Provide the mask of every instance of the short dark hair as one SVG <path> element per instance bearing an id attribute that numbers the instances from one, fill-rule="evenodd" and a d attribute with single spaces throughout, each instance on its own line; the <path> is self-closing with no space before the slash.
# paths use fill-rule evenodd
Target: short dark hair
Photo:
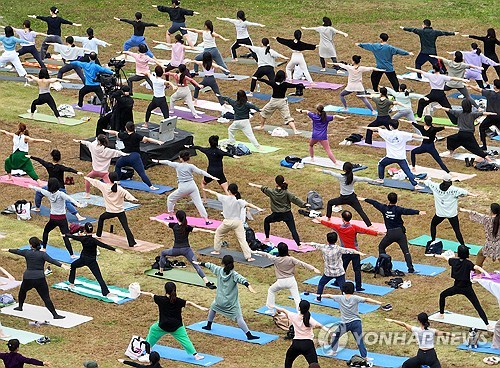
<path id="1" fill-rule="evenodd" d="M 95 61 L 97 58 L 97 54 L 95 52 L 91 52 L 89 55 L 90 60 Z"/>
<path id="2" fill-rule="evenodd" d="M 397 120 L 392 120 L 391 123 L 390 127 L 391 125 L 393 129 L 398 129 L 399 127 L 399 121 Z"/>
<path id="3" fill-rule="evenodd" d="M 52 158 L 55 162 L 59 162 L 61 159 L 61 152 L 59 150 L 55 149 L 53 150 L 52 150 L 50 154 Z"/>
<path id="4" fill-rule="evenodd" d="M 398 196 L 397 193 L 393 192 L 390 192 L 387 196 L 387 198 L 390 204 L 396 204 L 398 200 Z"/>
<path id="5" fill-rule="evenodd" d="M 431 26 L 431 20 L 427 19 L 424 19 L 423 22 L 424 26 L 429 27 Z"/>
<path id="6" fill-rule="evenodd" d="M 381 33 L 379 36 L 382 41 L 387 42 L 389 38 L 388 34 L 386 33 Z"/>
<path id="7" fill-rule="evenodd" d="M 47 184 L 47 188 L 50 193 L 54 193 L 58 191 L 60 188 L 60 184 L 58 179 L 54 177 L 50 178 L 49 177 Z"/>
<path id="8" fill-rule="evenodd" d="M 67 36 L 65 40 L 68 44 L 72 44 L 74 43 L 74 39 L 73 36 Z"/>
<path id="9" fill-rule="evenodd" d="M 330 244 L 335 244 L 337 242 L 338 238 L 338 236 L 336 232 L 329 232 L 327 235 L 327 242 Z"/>
<path id="10" fill-rule="evenodd" d="M 142 19 L 142 13 L 140 12 L 136 12 L 135 15 L 135 17 L 137 20 Z"/>
<path id="11" fill-rule="evenodd" d="M 14 35 L 14 31 L 12 27 L 10 26 L 6 26 L 4 30 L 5 36 L 8 37 L 13 37 Z"/>
<path id="12" fill-rule="evenodd" d="M 12 352 L 16 351 L 18 349 L 20 345 L 20 341 L 17 339 L 10 339 L 7 344 L 9 351 Z"/>
<path id="13" fill-rule="evenodd" d="M 147 53 L 148 51 L 148 47 L 144 44 L 140 44 L 138 47 L 139 52 L 142 53 Z"/>
<path id="14" fill-rule="evenodd" d="M 354 289 L 355 291 L 354 285 L 352 282 L 348 281 L 346 282 L 345 282 L 341 289 L 341 291 L 345 294 L 354 294 Z"/>
<path id="15" fill-rule="evenodd" d="M 469 258 L 470 253 L 469 251 L 469 247 L 468 247 L 464 245 L 460 245 L 457 250 L 457 252 L 458 258 L 463 259 L 465 259 Z"/>
<path id="16" fill-rule="evenodd" d="M 346 210 L 344 210 L 341 214 L 342 219 L 347 222 L 351 221 L 352 217 L 352 213 L 350 211 Z"/>

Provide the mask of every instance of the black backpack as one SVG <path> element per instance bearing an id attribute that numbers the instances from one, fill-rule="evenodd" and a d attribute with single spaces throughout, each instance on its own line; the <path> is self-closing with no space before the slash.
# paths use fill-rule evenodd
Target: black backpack
<path id="1" fill-rule="evenodd" d="M 392 267 L 393 267 L 392 263 L 392 259 L 390 255 L 383 253 L 381 254 L 380 254 L 377 260 L 376 264 L 374 268 L 375 273 L 374 278 L 378 275 L 380 275 L 384 277 L 393 276 Z"/>
<path id="2" fill-rule="evenodd" d="M 254 230 L 250 228 L 246 228 L 245 234 L 246 240 L 251 250 L 261 250 L 262 248 L 263 243 L 259 240 L 256 237 Z"/>
<path id="3" fill-rule="evenodd" d="M 367 359 L 362 357 L 359 355 L 355 354 L 347 361 L 347 365 L 350 367 L 372 367 L 372 363 L 367 360 Z"/>

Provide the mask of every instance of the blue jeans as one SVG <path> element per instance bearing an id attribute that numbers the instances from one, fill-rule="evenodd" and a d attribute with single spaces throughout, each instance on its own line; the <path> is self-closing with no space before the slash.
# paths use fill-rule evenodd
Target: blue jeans
<path id="1" fill-rule="evenodd" d="M 334 338 L 332 342 L 331 347 L 336 352 L 338 347 L 338 342 L 341 336 L 350 331 L 355 339 L 361 356 L 365 358 L 367 357 L 367 352 L 366 348 L 364 344 L 362 333 L 362 325 L 361 320 L 357 320 L 347 323 L 341 323 L 334 334 Z"/>
<path id="2" fill-rule="evenodd" d="M 41 207 L 42 200 L 43 198 L 43 194 L 39 192 L 35 192 L 35 196 L 34 200 L 36 209 Z M 70 201 L 66 201 L 66 207 L 67 211 L 74 215 L 75 215 L 79 212 L 78 211 Z M 59 191 L 66 193 L 66 189 L 64 188 L 60 188 Z M 43 189 L 47 190 L 48 188 L 49 187 L 45 186 L 41 189 Z"/>
<path id="3" fill-rule="evenodd" d="M 130 49 L 134 47 L 138 47 L 141 44 L 147 45 L 145 41 L 145 37 L 143 36 L 137 36 L 133 35 L 124 43 L 123 47 L 124 51 L 128 51 Z M 154 57 L 153 53 L 151 51 L 148 46 L 148 52 L 145 54 L 152 58 Z"/>
<path id="4" fill-rule="evenodd" d="M 222 67 L 226 69 L 229 69 L 225 63 L 217 47 L 212 47 L 214 48 L 205 48 L 202 53 L 198 54 L 195 58 L 196 61 L 202 61 L 203 59 L 203 53 L 207 52 L 211 54 L 213 59 L 213 62 Z M 194 64 L 194 69 L 195 73 L 197 73 L 199 68 L 198 64 Z M 224 72 L 225 75 L 231 74 L 228 72 Z"/>
<path id="5" fill-rule="evenodd" d="M 341 290 L 345 282 L 345 274 L 342 275 L 337 277 L 325 276 L 327 275 L 323 274 L 318 284 L 317 293 L 320 297 L 323 294 L 324 288 L 332 279 L 335 279 L 336 283 Z"/>
<path id="6" fill-rule="evenodd" d="M 398 164 L 408 178 L 412 185 L 416 187 L 417 183 L 414 176 L 409 167 L 406 159 L 396 159 L 385 157 L 379 161 L 378 166 L 378 175 L 380 179 L 384 179 L 385 169 L 386 166 L 390 165 L 395 163 Z"/>
<path id="7" fill-rule="evenodd" d="M 136 152 L 132 152 L 127 156 L 123 156 L 118 159 L 115 166 L 115 171 L 120 179 L 121 175 L 121 168 L 127 166 L 131 166 L 137 173 L 141 178 L 144 183 L 150 187 L 152 186 L 152 184 L 145 171 L 145 170 L 140 153 Z"/>

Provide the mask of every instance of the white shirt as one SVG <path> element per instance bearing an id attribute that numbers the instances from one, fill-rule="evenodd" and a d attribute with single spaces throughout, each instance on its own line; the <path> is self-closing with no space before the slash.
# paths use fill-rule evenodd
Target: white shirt
<path id="1" fill-rule="evenodd" d="M 421 74 L 425 75 L 429 81 L 432 90 L 433 89 L 440 90 L 444 90 L 444 89 L 446 82 L 450 81 L 452 79 L 451 78 L 445 75 L 437 73 L 430 73 L 426 72 Z"/>
<path id="2" fill-rule="evenodd" d="M 203 39 L 203 43 L 204 49 L 212 48 L 216 48 L 217 46 L 216 47 L 215 37 L 209 32 L 211 31 L 203 31 L 203 35 L 202 33 Z"/>
<path id="3" fill-rule="evenodd" d="M 281 58 L 285 58 L 285 57 L 272 49 L 269 50 L 269 53 L 266 54 L 266 51 L 267 47 L 248 46 L 248 48 L 252 51 L 257 55 L 258 63 L 258 67 L 267 66 L 272 66 L 273 68 L 276 67 L 276 58 L 281 57 Z"/>
<path id="4" fill-rule="evenodd" d="M 35 39 L 38 33 L 34 31 L 27 31 L 23 29 L 14 29 L 19 38 L 26 41 L 31 42 L 35 42 Z"/>
<path id="5" fill-rule="evenodd" d="M 91 40 L 87 37 L 73 36 L 74 40 L 77 42 L 81 42 L 82 44 L 82 48 L 86 49 L 90 53 L 91 51 L 96 53 L 97 55 L 98 53 L 98 46 L 101 46 L 106 47 L 106 42 L 98 39 L 94 37 Z"/>
<path id="6" fill-rule="evenodd" d="M 413 139 L 413 134 L 406 132 L 397 130 L 393 130 L 379 129 L 379 134 L 386 142 L 386 157 L 398 160 L 406 160 L 406 144 L 408 141 Z"/>
<path id="7" fill-rule="evenodd" d="M 164 79 L 153 74 L 150 78 L 152 82 L 153 86 L 153 93 L 154 97 L 165 97 L 165 81 Z"/>
<path id="8" fill-rule="evenodd" d="M 81 56 L 84 56 L 84 49 L 79 47 L 73 47 L 65 45 L 55 44 L 54 47 L 54 51 L 59 53 L 63 59 L 71 61 L 76 60 Z"/>
<path id="9" fill-rule="evenodd" d="M 424 97 L 425 96 L 417 93 L 409 93 L 407 96 L 405 92 L 397 92 L 394 90 L 390 88 L 386 87 L 389 94 L 395 97 L 395 100 L 400 103 L 404 105 L 404 107 L 402 106 L 397 105 L 392 109 L 395 110 L 405 110 L 409 109 L 412 110 L 412 99 L 419 99 Z"/>
<path id="10" fill-rule="evenodd" d="M 469 194 L 467 190 L 453 186 L 449 187 L 447 191 L 443 191 L 438 187 L 441 185 L 428 179 L 423 182 L 433 192 L 435 204 L 436 216 L 446 218 L 450 218 L 454 217 L 458 215 L 458 198 L 466 196 Z"/>
<path id="11" fill-rule="evenodd" d="M 420 327 L 412 326 L 411 330 L 415 336 L 417 340 L 419 348 L 422 349 L 426 349 L 426 350 L 435 348 L 434 347 L 434 338 L 436 333 L 436 329 L 430 329 L 425 330 Z"/>
<path id="12" fill-rule="evenodd" d="M 26 152 L 26 154 L 29 150 L 28 142 L 26 141 L 24 133 L 20 135 L 14 135 L 13 140 L 13 152 L 15 152 L 18 150 L 22 152 Z"/>
<path id="13" fill-rule="evenodd" d="M 236 199 L 236 197 L 231 195 L 225 195 L 217 194 L 218 200 L 222 203 L 223 213 L 224 218 L 230 220 L 241 220 L 241 216 L 242 210 L 246 206 L 247 202 L 241 199 Z"/>
<path id="14" fill-rule="evenodd" d="M 356 66 L 342 64 L 342 68 L 347 70 L 349 74 L 348 75 L 348 83 L 345 89 L 350 92 L 364 92 L 365 90 L 362 83 L 362 72 L 372 71 L 370 67 L 361 66 L 355 67 Z"/>
<path id="15" fill-rule="evenodd" d="M 250 37 L 248 31 L 247 27 L 250 26 L 257 26 L 260 24 L 246 21 L 242 21 L 241 19 L 235 19 L 223 18 L 221 19 L 227 21 L 235 25 L 237 35 L 236 39 L 243 39 L 248 38 Z"/>

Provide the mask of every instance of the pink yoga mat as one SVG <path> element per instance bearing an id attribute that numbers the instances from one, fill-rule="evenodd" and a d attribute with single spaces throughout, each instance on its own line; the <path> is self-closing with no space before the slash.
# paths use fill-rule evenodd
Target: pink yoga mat
<path id="1" fill-rule="evenodd" d="M 384 224 L 380 223 L 372 223 L 372 229 L 377 231 L 384 232 L 386 231 L 386 228 Z M 356 225 L 362 228 L 367 229 L 367 228 L 366 224 L 362 221 L 358 220 L 351 220 L 350 223 L 354 225 Z M 339 217 L 331 217 L 330 223 L 337 224 L 339 225 L 343 223 L 343 220 Z M 320 220 L 322 220 L 327 221 L 327 220 L 326 216 L 320 218 Z"/>
<path id="2" fill-rule="evenodd" d="M 278 243 L 282 242 L 288 245 L 289 250 L 297 252 L 302 253 L 310 252 L 315 250 L 315 248 L 310 246 L 303 246 L 299 249 L 294 240 L 270 235 L 269 240 L 277 247 Z M 255 233 L 256 237 L 262 242 L 265 238 L 265 234 L 263 233 Z"/>
<path id="3" fill-rule="evenodd" d="M 292 80 L 292 83 L 302 83 L 306 88 L 319 89 L 325 89 L 336 90 L 342 87 L 343 85 L 344 84 L 340 84 L 325 82 L 315 82 L 312 84 L 307 81 L 301 80 Z"/>
<path id="4" fill-rule="evenodd" d="M 186 111 L 175 108 L 175 110 L 173 114 L 171 112 L 170 116 L 176 116 L 179 118 L 199 123 L 205 123 L 210 121 L 217 120 L 217 117 L 211 116 L 206 114 L 200 113 L 201 118 L 197 119 L 193 117 L 192 113 L 190 111 Z M 159 111 L 158 109 L 153 111 L 155 112 L 153 113 L 161 115 L 160 109 Z"/>
<path id="5" fill-rule="evenodd" d="M 366 144 L 364 140 L 354 143 L 357 145 L 370 147 L 377 148 L 386 148 L 386 142 L 384 141 L 372 141 L 372 144 Z M 409 151 L 410 151 L 417 147 L 417 146 L 410 145 L 406 145 L 406 150 Z"/>
<path id="6" fill-rule="evenodd" d="M 27 188 L 30 186 L 28 185 L 38 186 L 38 183 L 34 180 L 28 177 L 20 177 L 12 176 L 13 181 L 9 181 L 7 175 L 2 175 L 4 176 L 0 176 L 0 183 L 9 184 Z M 47 182 L 42 182 L 42 185 L 47 185 Z"/>
<path id="7" fill-rule="evenodd" d="M 195 217 L 187 217 L 187 221 L 189 225 L 196 227 L 200 227 L 214 230 L 218 228 L 220 226 L 222 222 L 217 220 L 209 220 L 213 222 L 213 223 L 209 225 L 206 225 L 204 219 Z M 173 220 L 167 220 L 168 216 L 170 216 L 166 213 L 156 216 L 157 219 L 164 220 L 171 222 L 176 222 L 175 215 Z"/>

